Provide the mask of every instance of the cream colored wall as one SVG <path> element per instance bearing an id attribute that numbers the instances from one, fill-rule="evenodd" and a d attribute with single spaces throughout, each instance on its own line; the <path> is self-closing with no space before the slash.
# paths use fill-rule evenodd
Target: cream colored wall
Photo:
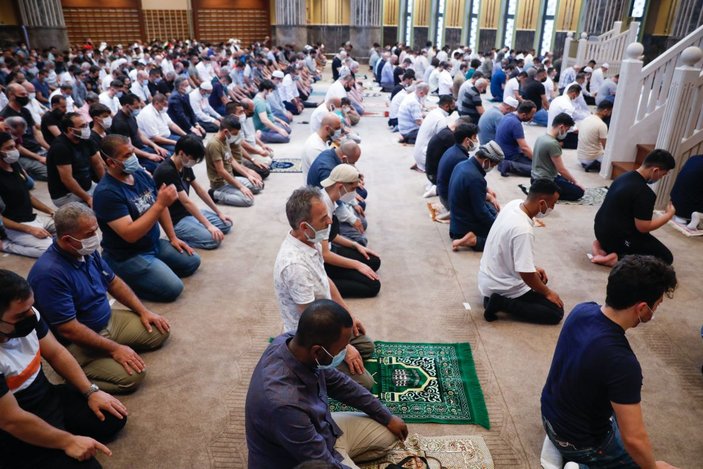
<path id="1" fill-rule="evenodd" d="M 142 0 L 142 8 L 145 10 L 188 10 L 188 0 Z"/>

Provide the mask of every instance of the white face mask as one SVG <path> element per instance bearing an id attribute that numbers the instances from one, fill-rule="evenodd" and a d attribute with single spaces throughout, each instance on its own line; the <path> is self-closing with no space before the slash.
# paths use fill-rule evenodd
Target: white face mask
<path id="1" fill-rule="evenodd" d="M 112 118 L 111 116 L 102 119 L 102 127 L 106 130 L 110 128 L 112 124 Z"/>
<path id="2" fill-rule="evenodd" d="M 548 216 L 553 210 L 553 208 L 548 206 L 544 212 L 540 210 L 540 212 L 534 217 L 539 218 L 544 218 Z"/>
<path id="3" fill-rule="evenodd" d="M 80 133 L 76 134 L 74 131 L 74 136 L 80 139 L 84 140 L 88 140 L 90 137 L 90 132 L 91 134 L 90 128 L 86 126 L 87 127 L 84 127 L 80 128 Z"/>
<path id="4" fill-rule="evenodd" d="M 356 198 L 356 192 L 354 191 L 348 191 L 342 185 L 342 189 L 346 192 L 338 199 L 345 203 L 349 203 L 353 202 Z"/>
<path id="5" fill-rule="evenodd" d="M 468 151 L 471 152 L 475 151 L 478 147 L 478 145 L 474 140 L 470 139 L 469 138 L 469 142 Z"/>
<path id="6" fill-rule="evenodd" d="M 241 132 L 236 135 L 231 135 L 227 137 L 227 144 L 231 145 L 234 144 L 240 144 L 242 140 L 243 136 L 242 136 Z"/>
<path id="7" fill-rule="evenodd" d="M 241 125 L 245 125 L 243 124 L 245 123 L 247 118 L 246 114 L 243 113 L 237 116 L 239 120 Z"/>
<path id="8" fill-rule="evenodd" d="M 4 152 L 3 161 L 8 164 L 12 164 L 16 163 L 19 159 L 20 155 L 20 153 L 18 149 L 15 149 Z"/>
<path id="9" fill-rule="evenodd" d="M 487 166 L 483 165 L 482 166 L 482 167 L 487 175 L 489 173 L 497 166 L 491 164 L 491 162 L 487 162 Z"/>
<path id="10" fill-rule="evenodd" d="M 28 94 L 30 101 L 35 99 L 36 97 L 36 93 L 30 93 Z"/>
<path id="11" fill-rule="evenodd" d="M 314 244 L 318 244 L 327 239 L 329 228 L 325 228 L 321 230 L 315 230 L 313 226 L 306 222 L 303 223 L 316 234 L 311 237 L 305 232 L 306 239 L 310 242 Z"/>
<path id="12" fill-rule="evenodd" d="M 80 243 L 82 247 L 75 251 L 80 255 L 85 256 L 89 256 L 95 252 L 98 248 L 100 244 L 100 238 L 98 234 L 94 234 L 96 235 L 80 240 L 70 236 L 74 240 Z"/>
<path id="13" fill-rule="evenodd" d="M 196 162 L 195 160 L 187 159 L 188 158 L 183 158 L 182 161 L 183 166 L 186 168 L 191 168 L 195 166 Z"/>

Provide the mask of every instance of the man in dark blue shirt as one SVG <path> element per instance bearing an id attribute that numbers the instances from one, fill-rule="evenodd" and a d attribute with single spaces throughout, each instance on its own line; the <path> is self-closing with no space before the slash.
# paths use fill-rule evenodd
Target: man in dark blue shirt
<path id="1" fill-rule="evenodd" d="M 469 247 L 475 251 L 483 251 L 486 239 L 500 207 L 496 199 L 495 193 L 487 187 L 485 178 L 486 174 L 497 166 L 505 158 L 497 142 L 491 141 L 481 147 L 473 157 L 457 164 L 452 173 L 449 184 L 450 236 L 453 240 L 452 248 L 455 252 L 461 247 Z"/>
<path id="2" fill-rule="evenodd" d="M 634 255 L 625 257 L 614 267 L 609 275 L 605 305 L 588 302 L 576 306 L 565 321 L 557 343 L 551 367 L 541 397 L 542 420 L 548 437 L 565 459 L 591 467 L 669 467 L 656 461 L 643 421 L 640 392 L 642 384 L 641 367 L 625 336 L 626 330 L 652 320 L 665 295 L 669 298 L 678 284 L 673 268 L 655 257 Z"/>
<path id="3" fill-rule="evenodd" d="M 446 151 L 442 156 L 439 162 L 436 181 L 437 193 L 442 204 L 449 211 L 449 204 L 448 200 L 449 192 L 449 183 L 453 170 L 457 164 L 469 158 L 469 152 L 473 151 L 478 148 L 478 127 L 474 124 L 461 124 L 456 129 L 454 133 L 454 138 L 455 144 Z"/>
<path id="4" fill-rule="evenodd" d="M 348 154 L 345 153 L 344 149 L 359 149 L 358 144 L 352 145 L 345 145 L 343 144 L 335 148 L 331 148 L 320 153 L 310 166 L 307 177 L 307 184 L 316 187 L 322 187 L 321 182 L 328 177 L 334 167 L 343 163 L 348 164 L 355 165 L 360 156 L 360 151 L 347 151 Z"/>
<path id="5" fill-rule="evenodd" d="M 536 112 L 536 106 L 531 100 L 523 100 L 518 107 L 516 113 L 509 113 L 503 116 L 496 128 L 495 140 L 501 147 L 505 155 L 505 159 L 498 168 L 502 176 L 508 176 L 508 173 L 513 173 L 520 176 L 530 176 L 532 164 L 532 148 L 527 144 L 522 123 L 531 121 Z"/>
<path id="6" fill-rule="evenodd" d="M 175 185 L 162 185 L 157 195 L 153 180 L 139 165 L 128 138 L 121 135 L 109 135 L 101 142 L 101 154 L 108 170 L 94 191 L 94 208 L 98 223 L 103 234 L 102 244 L 104 260 L 135 292 L 140 298 L 152 301 L 174 301 L 185 287 L 179 277 L 191 276 L 200 266 L 200 257 L 184 242 L 176 236 L 168 208 L 178 197 Z M 158 221 L 167 235 L 169 241 L 161 239 Z"/>
<path id="7" fill-rule="evenodd" d="M 332 300 L 316 300 L 302 312 L 295 335 L 287 333 L 276 338 L 266 350 L 254 370 L 246 400 L 245 415 L 247 444 L 249 452 L 248 467 L 252 469 L 266 468 L 291 469 L 303 462 L 314 460 L 326 463 L 335 468 L 357 467 L 350 455 L 359 460 L 369 460 L 381 457 L 394 445 L 397 439 L 404 440 L 407 436 L 407 427 L 400 417 L 393 416 L 387 408 L 367 390 L 334 368 L 343 360 L 347 345 L 352 335 L 352 318 L 346 310 Z M 329 409 L 329 396 L 368 414 L 331 413 Z"/>
<path id="8" fill-rule="evenodd" d="M 185 131 L 204 138 L 206 134 L 204 129 L 198 124 L 197 119 L 190 103 L 189 96 L 186 90 L 189 85 L 188 79 L 184 77 L 178 77 L 174 83 L 174 91 L 170 94 L 168 102 L 168 114 L 176 125 Z"/>
<path id="9" fill-rule="evenodd" d="M 168 337 L 170 326 L 166 319 L 148 310 L 124 281 L 118 278 L 96 250 L 99 246 L 98 223 L 91 209 L 77 202 L 71 202 L 61 207 L 54 215 L 57 234 L 51 247 L 39 258 L 30 271 L 28 279 L 35 292 L 35 301 L 43 316 L 59 339 L 69 343 L 68 348 L 88 376 L 106 392 L 115 393 L 131 392 L 137 388 L 145 376 L 145 363 L 134 350 L 152 350 L 161 346 Z M 107 293 L 131 310 L 111 309 Z"/>
<path id="10" fill-rule="evenodd" d="M 703 210 L 703 155 L 691 156 L 683 166 L 671 191 L 671 200 L 676 209 L 676 218 L 682 219 L 687 223 L 691 222 L 687 228 L 695 230 L 700 223 Z"/>
<path id="11" fill-rule="evenodd" d="M 506 75 L 503 70 L 502 65 L 494 68 L 491 78 L 490 85 L 490 89 L 492 97 L 491 101 L 496 102 L 503 102 L 504 87 L 506 83 Z"/>

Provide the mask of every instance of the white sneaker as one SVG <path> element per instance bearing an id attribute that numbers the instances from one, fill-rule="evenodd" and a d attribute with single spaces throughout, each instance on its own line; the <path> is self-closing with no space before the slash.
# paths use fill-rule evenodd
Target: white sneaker
<path id="1" fill-rule="evenodd" d="M 423 195 L 423 198 L 428 198 L 433 197 L 437 195 L 436 189 L 436 185 L 432 185 L 432 187 L 426 191 Z"/>

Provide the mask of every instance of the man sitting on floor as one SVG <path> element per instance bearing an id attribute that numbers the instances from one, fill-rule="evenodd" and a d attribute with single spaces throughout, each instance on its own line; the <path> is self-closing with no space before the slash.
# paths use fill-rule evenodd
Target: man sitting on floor
<path id="1" fill-rule="evenodd" d="M 703 217 L 703 183 L 703 154 L 690 157 L 683 166 L 676 180 L 671 192 L 671 199 L 673 204 L 676 208 L 676 213 L 675 221 L 687 224 L 689 229 L 696 230 L 700 224 Z"/>
<path id="2" fill-rule="evenodd" d="M 483 251 L 488 234 L 500 208 L 495 192 L 488 188 L 485 178 L 486 174 L 495 168 L 504 158 L 502 151 L 497 143 L 490 141 L 480 147 L 474 156 L 457 164 L 452 172 L 449 184 L 448 198 L 450 213 L 450 236 L 453 240 L 452 248 L 455 252 L 461 247 L 468 247 L 475 251 Z"/>
<path id="3" fill-rule="evenodd" d="M 619 258 L 629 254 L 653 255 L 670 264 L 673 263 L 673 256 L 670 250 L 650 233 L 670 221 L 676 212 L 675 208 L 670 202 L 665 213 L 656 219 L 652 219 L 656 195 L 649 185 L 665 177 L 675 166 L 675 160 L 667 150 L 655 149 L 646 156 L 640 168 L 621 175 L 612 183 L 602 204 L 595 217 L 594 226 L 596 240 L 593 244 L 592 262 L 613 267 Z"/>
<path id="4" fill-rule="evenodd" d="M 102 234 L 103 257 L 112 270 L 126 282 L 140 298 L 152 301 L 173 302 L 183 291 L 184 286 L 180 278 L 192 275 L 200 267 L 200 258 L 188 245 L 176 236 L 168 208 L 178 197 L 174 186 L 165 186 L 160 188 L 157 195 L 154 181 L 140 166 L 127 137 L 120 135 L 110 135 L 104 138 L 100 150 L 108 170 L 94 192 L 94 209 Z M 168 240 L 160 239 L 159 222 L 166 233 Z"/>
<path id="5" fill-rule="evenodd" d="M 98 469 L 102 467 L 94 457 L 98 451 L 111 456 L 110 450 L 101 443 L 111 440 L 126 424 L 127 409 L 119 400 L 100 390 L 90 382 L 76 361 L 53 336 L 33 305 L 33 292 L 27 281 L 13 272 L 0 269 L 0 431 L 1 458 L 3 466 L 21 469 L 81 467 L 87 469 Z M 46 360 L 53 370 L 66 380 L 68 384 L 54 385 L 49 382 L 43 371 L 42 359 Z"/>
<path id="6" fill-rule="evenodd" d="M 342 136 L 342 125 L 340 117 L 331 112 L 325 115 L 322 119 L 320 127 L 307 138 L 304 145 L 304 152 L 302 156 L 302 167 L 303 181 L 307 180 L 309 168 L 321 153 L 329 148 L 327 142 L 332 141 L 339 141 Z"/>
<path id="7" fill-rule="evenodd" d="M 548 437 L 565 460 L 591 467 L 621 467 L 674 468 L 666 462 L 656 460 L 644 423 L 641 405 L 642 369 L 625 335 L 626 330 L 651 321 L 666 295 L 669 299 L 677 285 L 676 275 L 672 267 L 651 256 L 634 255 L 623 258 L 609 274 L 605 305 L 589 302 L 577 305 L 565 321 L 557 343 L 549 374 L 541 396 L 542 421 Z"/>
<path id="8" fill-rule="evenodd" d="M 524 132 L 523 123 L 531 121 L 536 111 L 536 106 L 531 100 L 524 100 L 518 105 L 516 113 L 509 113 L 504 116 L 498 124 L 496 131 L 495 140 L 501 147 L 505 155 L 505 159 L 498 168 L 502 176 L 508 176 L 509 172 L 521 176 L 530 176 L 532 161 L 532 150 L 526 140 Z"/>
<path id="9" fill-rule="evenodd" d="M 514 200 L 505 205 L 499 213 L 488 235 L 480 264 L 478 279 L 478 288 L 484 299 L 484 317 L 488 322 L 498 320 L 497 313 L 503 311 L 525 321 L 543 324 L 558 324 L 563 316 L 563 303 L 558 294 L 547 286 L 548 278 L 545 270 L 536 266 L 534 260 L 534 217 L 542 218 L 550 213 L 559 197 L 558 186 L 553 181 L 538 179 L 533 182 L 526 200 Z"/>
<path id="10" fill-rule="evenodd" d="M 532 163 L 531 180 L 546 179 L 554 181 L 559 187 L 560 199 L 567 201 L 575 201 L 584 196 L 584 189 L 578 183 L 565 166 L 562 156 L 562 148 L 559 142 L 564 139 L 567 132 L 574 124 L 573 120 L 566 112 L 556 116 L 552 121 L 551 126 L 545 135 L 539 136 L 534 145 Z"/>
<path id="11" fill-rule="evenodd" d="M 423 82 L 416 84 L 414 92 L 408 94 L 403 100 L 399 108 L 398 115 L 398 128 L 402 138 L 402 143 L 414 144 L 421 125 L 423 121 L 423 113 L 422 109 L 425 98 L 429 92 L 429 85 Z"/>
<path id="12" fill-rule="evenodd" d="M 608 127 L 605 121 L 610 119 L 613 107 L 613 103 L 608 100 L 604 100 L 597 106 L 596 113 L 586 118 L 579 123 L 579 132 L 577 148 L 577 159 L 586 172 L 592 171 L 599 172 L 601 168 L 601 164 L 607 139 Z"/>
<path id="13" fill-rule="evenodd" d="M 192 247 L 204 249 L 214 249 L 220 246 L 225 234 L 229 233 L 232 227 L 232 220 L 221 212 L 204 187 L 197 182 L 192 168 L 203 160 L 205 155 L 205 149 L 200 138 L 193 135 L 187 135 L 176 141 L 175 152 L 172 157 L 162 162 L 154 173 L 154 181 L 157 187 L 174 185 L 178 193 L 178 198 L 169 208 L 170 213 L 176 235 Z M 213 211 L 199 209 L 189 197 L 191 186 L 199 198 Z"/>
<path id="14" fill-rule="evenodd" d="M 304 308 L 294 334 L 289 332 L 275 338 L 264 353 L 253 373 L 246 398 L 245 419 L 249 467 L 262 468 L 292 469 L 301 463 L 315 459 L 328 468 L 359 468 L 355 463 L 380 458 L 391 449 L 397 440 L 404 441 L 407 436 L 407 427 L 403 420 L 394 415 L 374 396 L 334 368 L 345 359 L 355 322 L 345 308 L 330 300 L 319 299 Z M 329 396 L 366 413 L 331 413 L 329 409 Z"/>
<path id="15" fill-rule="evenodd" d="M 437 194 L 443 206 L 449 211 L 449 184 L 452 173 L 456 165 L 469 158 L 471 152 L 475 151 L 478 147 L 478 139 L 477 135 L 478 129 L 475 124 L 461 124 L 454 133 L 455 144 L 444 153 L 441 158 L 439 163 L 437 175 Z"/>
<path id="16" fill-rule="evenodd" d="M 317 299 L 332 299 L 348 310 L 335 284 L 326 274 L 321 249 L 321 242 L 326 239 L 332 221 L 319 189 L 306 186 L 294 191 L 286 203 L 286 213 L 291 229 L 281 245 L 274 267 L 274 285 L 285 332 L 292 332 L 297 329 L 300 316 L 307 306 Z M 363 364 L 363 359 L 371 356 L 374 349 L 373 341 L 365 335 L 365 329 L 361 322 L 354 318 L 353 334 L 343 362 L 339 365 L 339 369 L 369 390 L 375 382 Z"/>
<path id="17" fill-rule="evenodd" d="M 411 169 L 425 170 L 426 156 L 427 146 L 431 138 L 446 126 L 447 117 L 455 110 L 455 103 L 452 95 L 441 95 L 439 98 L 438 107 L 428 113 L 423 120 L 417 135 L 413 155 L 415 159 L 415 164 Z"/>
<path id="18" fill-rule="evenodd" d="M 267 98 L 275 89 L 275 85 L 269 80 L 263 80 L 259 85 L 259 92 L 254 99 L 254 112 L 252 117 L 256 130 L 261 133 L 260 136 L 261 140 L 266 143 L 288 143 L 290 140 L 290 127 L 283 121 L 273 115 L 270 104 L 267 102 Z"/>
<path id="19" fill-rule="evenodd" d="M 86 121 L 77 113 L 66 113 L 61 121 L 62 134 L 53 141 L 47 155 L 48 187 L 52 202 L 58 207 L 70 202 L 80 202 L 92 207 L 92 195 L 96 186 L 91 174 L 95 174 L 96 180 L 100 180 L 104 174 L 104 166 L 100 157 L 98 148 L 90 139 L 91 131 Z"/>
<path id="20" fill-rule="evenodd" d="M 504 115 L 515 112 L 520 103 L 514 97 L 507 97 L 504 101 L 495 106 L 488 108 L 481 116 L 477 124 L 479 128 L 479 140 L 481 144 L 485 144 L 495 139 L 497 126 L 502 119 Z"/>
<path id="21" fill-rule="evenodd" d="M 205 150 L 205 155 L 208 178 L 210 182 L 210 195 L 215 202 L 240 207 L 248 207 L 254 204 L 254 194 L 258 194 L 263 188 L 263 183 L 258 175 L 244 167 L 234 159 L 231 146 L 241 140 L 241 125 L 237 117 L 230 115 L 222 119 L 219 131 L 209 140 Z"/>
<path id="22" fill-rule="evenodd" d="M 153 350 L 160 347 L 169 336 L 170 325 L 165 318 L 148 310 L 124 281 L 117 277 L 97 251 L 100 243 L 97 220 L 91 209 L 77 202 L 71 202 L 61 207 L 55 214 L 56 236 L 52 245 L 37 261 L 29 272 L 28 280 L 35 293 L 35 301 L 45 320 L 60 339 L 71 344 L 68 348 L 86 373 L 101 389 L 111 393 L 124 393 L 136 390 L 146 375 L 145 361 L 133 350 Z M 108 294 L 131 310 L 111 309 Z"/>
<path id="23" fill-rule="evenodd" d="M 455 144 L 455 138 L 454 134 L 457 128 L 463 124 L 471 124 L 471 118 L 467 116 L 462 116 L 455 120 L 450 120 L 446 127 L 442 129 L 433 137 L 429 140 L 426 152 L 426 160 L 425 173 L 430 184 L 434 189 L 430 189 L 424 196 L 429 197 L 436 195 L 436 187 L 435 187 L 439 163 L 444 153 Z"/>

